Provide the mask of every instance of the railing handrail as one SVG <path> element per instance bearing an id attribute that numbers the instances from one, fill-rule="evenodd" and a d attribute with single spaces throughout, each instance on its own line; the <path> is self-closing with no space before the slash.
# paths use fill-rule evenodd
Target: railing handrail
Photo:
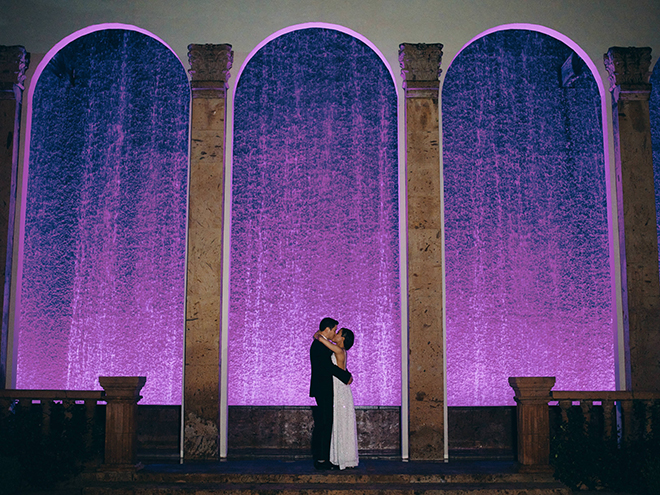
<path id="1" fill-rule="evenodd" d="M 50 401 L 66 401 L 65 405 L 70 405 L 72 401 L 84 401 L 88 421 L 94 417 L 95 401 L 106 401 L 105 428 L 105 444 L 104 469 L 112 471 L 134 471 L 136 466 L 137 426 L 137 403 L 142 398 L 139 394 L 146 382 L 146 377 L 133 376 L 125 377 L 107 377 L 101 376 L 98 381 L 104 390 L 95 391 L 45 390 L 26 390 L 8 389 L 0 390 L 0 399 L 3 404 L 0 410 L 0 417 L 10 414 L 6 406 L 8 402 L 19 400 L 19 409 L 31 409 L 34 400 L 46 401 L 41 412 L 44 418 L 42 429 L 47 430 L 50 423 Z M 88 428 L 87 437 L 91 440 L 91 430 Z M 20 399 L 28 399 L 26 403 Z"/>
<path id="2" fill-rule="evenodd" d="M 640 400 L 660 400 L 660 392 L 646 391 L 550 391 L 551 398 L 548 401 L 569 400 L 579 401 L 582 400 L 609 401 Z"/>
<path id="3" fill-rule="evenodd" d="M 85 390 L 81 391 L 75 390 L 41 390 L 9 389 L 0 390 L 0 398 L 12 399 L 53 400 L 105 400 L 105 391 L 93 391 Z"/>

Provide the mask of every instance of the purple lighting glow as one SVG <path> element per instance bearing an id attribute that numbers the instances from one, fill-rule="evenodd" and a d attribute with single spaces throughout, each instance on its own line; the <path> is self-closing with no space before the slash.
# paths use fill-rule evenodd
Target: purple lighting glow
<path id="1" fill-rule="evenodd" d="M 443 88 L 443 151 L 445 195 L 447 318 L 447 385 L 449 406 L 480 406 L 513 404 L 508 376 L 557 376 L 556 390 L 614 390 L 614 364 L 610 275 L 601 106 L 597 83 L 584 61 L 564 43 L 544 34 L 525 30 L 502 30 L 480 37 L 464 49 L 449 66 Z"/>
<path id="2" fill-rule="evenodd" d="M 309 345 L 322 317 L 331 316 L 356 333 L 356 343 L 349 352 L 348 367 L 355 376 L 353 391 L 356 405 L 401 405 L 401 360 L 398 209 L 397 98 L 390 72 L 379 57 L 365 42 L 335 29 L 313 28 L 290 31 L 269 41 L 255 53 L 242 72 L 236 88 L 233 161 L 230 298 L 228 344 L 228 401 L 230 405 L 313 405 L 309 395 Z"/>
<path id="3" fill-rule="evenodd" d="M 26 194 L 17 367 L 17 387 L 31 389 L 99 389 L 98 375 L 146 375 L 143 404 L 179 404 L 181 395 L 186 200 L 188 145 L 189 86 L 184 67 L 169 48 L 153 37 L 133 29 L 96 29 L 62 46 L 42 70 L 33 92 L 29 150 L 29 168 Z"/>
<path id="4" fill-rule="evenodd" d="M 649 103 L 649 108 L 651 125 L 652 147 L 652 151 L 654 175 L 654 180 L 656 204 L 656 223 L 658 235 L 658 240 L 660 245 L 660 68 L 656 62 L 650 81 L 652 85 L 652 87 Z M 660 261 L 660 249 L 659 251 L 659 263 Z"/>

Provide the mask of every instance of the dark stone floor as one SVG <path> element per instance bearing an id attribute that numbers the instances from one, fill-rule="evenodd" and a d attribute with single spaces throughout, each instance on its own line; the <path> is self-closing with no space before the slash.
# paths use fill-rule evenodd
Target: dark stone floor
<path id="1" fill-rule="evenodd" d="M 230 474 L 305 474 L 318 473 L 383 474 L 500 474 L 515 473 L 515 463 L 510 461 L 457 461 L 447 462 L 384 460 L 380 459 L 361 459 L 358 467 L 341 471 L 319 471 L 314 468 L 311 459 L 297 460 L 251 459 L 249 460 L 229 460 L 217 462 L 188 462 L 181 464 L 167 463 L 145 465 L 143 472 L 156 473 L 207 473 Z"/>

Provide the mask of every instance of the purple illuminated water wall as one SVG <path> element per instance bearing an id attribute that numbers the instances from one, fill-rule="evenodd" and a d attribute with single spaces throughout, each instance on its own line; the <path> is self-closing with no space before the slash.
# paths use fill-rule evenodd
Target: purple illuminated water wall
<path id="1" fill-rule="evenodd" d="M 593 75 L 581 59 L 565 44 L 543 33 L 521 30 L 505 30 L 484 36 L 466 47 L 449 66 L 442 91 L 446 242 L 447 358 L 447 385 L 449 406 L 513 405 L 513 393 L 506 380 L 511 376 L 557 376 L 556 390 L 614 390 L 614 364 L 604 160 L 600 96 Z M 563 64 L 572 67 L 562 75 Z"/>
<path id="2" fill-rule="evenodd" d="M 114 29 L 91 32 L 65 45 L 44 68 L 34 91 L 29 159 L 16 387 L 35 389 L 99 389 L 98 375 L 146 375 L 143 404 L 180 404 L 181 391 L 188 130 L 190 92 L 185 70 L 174 54 L 160 42 L 137 31 Z"/>
<path id="3" fill-rule="evenodd" d="M 660 68 L 656 62 L 650 81 L 652 85 L 651 93 L 649 103 L 650 118 L 651 126 L 652 148 L 656 205 L 656 221 L 658 236 L 658 240 L 660 245 Z M 660 251 L 659 253 L 659 264 L 660 262 Z"/>
<path id="4" fill-rule="evenodd" d="M 309 396 L 309 347 L 320 320 L 329 315 L 356 332 L 356 342 L 348 354 L 348 367 L 354 375 L 353 393 L 357 405 L 400 405 L 401 324 L 399 270 L 397 130 L 397 99 L 392 77 L 377 54 L 362 41 L 334 29 L 308 28 L 283 34 L 263 46 L 248 62 L 238 82 L 235 97 L 228 364 L 228 399 L 230 405 L 312 405 Z"/>

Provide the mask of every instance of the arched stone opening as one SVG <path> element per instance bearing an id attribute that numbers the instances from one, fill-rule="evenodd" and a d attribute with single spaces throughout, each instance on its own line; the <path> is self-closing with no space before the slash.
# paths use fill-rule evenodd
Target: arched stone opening
<path id="1" fill-rule="evenodd" d="M 183 66 L 169 47 L 146 31 L 119 23 L 88 27 L 64 39 L 45 56 L 33 78 L 28 101 L 28 123 L 24 175 L 17 314 L 17 388 L 98 389 L 99 375 L 145 375 L 144 404 L 181 404 L 190 85 Z"/>
<path id="2" fill-rule="evenodd" d="M 476 38 L 458 54 L 448 69 L 443 85 L 443 163 L 446 240 L 447 333 L 447 389 L 449 406 L 505 405 L 514 403 L 507 379 L 511 376 L 556 376 L 558 389 L 615 389 L 614 286 L 611 265 L 612 217 L 608 202 L 608 161 L 604 151 L 602 98 L 604 91 L 591 62 L 551 31 L 522 25 L 498 28 Z"/>

